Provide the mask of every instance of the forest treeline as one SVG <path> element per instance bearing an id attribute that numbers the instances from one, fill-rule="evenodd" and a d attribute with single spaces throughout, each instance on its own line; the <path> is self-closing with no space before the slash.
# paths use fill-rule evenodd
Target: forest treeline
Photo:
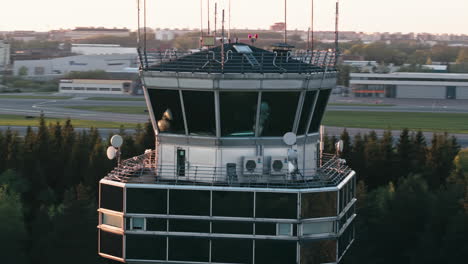
<path id="1" fill-rule="evenodd" d="M 396 140 L 388 130 L 381 139 L 373 132 L 351 138 L 345 129 L 340 138 L 325 136 L 325 152 L 333 153 L 336 140 L 342 139 L 344 143 L 344 151 L 340 154 L 358 174 L 356 240 L 342 263 L 443 263 L 458 262 L 468 258 L 468 197 L 467 193 L 468 171 L 468 151 L 461 151 L 456 139 L 444 134 L 435 134 L 429 145 L 421 132 L 411 133 L 404 129 Z M 12 129 L 0 132 L 0 243 L 1 263 L 48 263 L 71 263 L 90 264 L 104 262 L 97 256 L 97 201 L 98 181 L 115 166 L 115 161 L 108 160 L 105 153 L 109 140 L 102 138 L 97 129 L 91 129 L 87 132 L 76 132 L 71 122 L 46 124 L 41 117 L 37 131 L 28 128 L 24 138 Z M 123 158 L 142 154 L 145 149 L 154 148 L 154 134 L 150 123 L 146 123 L 131 134 L 119 131 L 124 137 Z"/>

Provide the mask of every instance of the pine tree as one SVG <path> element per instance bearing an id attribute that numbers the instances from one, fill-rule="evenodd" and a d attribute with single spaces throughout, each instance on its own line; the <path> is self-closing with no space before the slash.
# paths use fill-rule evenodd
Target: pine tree
<path id="1" fill-rule="evenodd" d="M 354 136 L 353 147 L 352 145 L 352 150 L 348 163 L 352 169 L 356 171 L 357 172 L 357 176 L 359 180 L 367 181 L 367 175 L 365 172 L 365 157 L 364 153 L 365 147 L 365 143 L 360 133 L 359 133 Z"/>
<path id="2" fill-rule="evenodd" d="M 343 144 L 343 150 L 340 157 L 348 161 L 350 158 L 352 150 L 351 147 L 352 147 L 351 140 L 349 134 L 345 128 L 340 136 L 340 140 L 342 140 Z"/>
<path id="3" fill-rule="evenodd" d="M 422 131 L 418 131 L 415 135 L 413 133 L 411 139 L 411 140 L 413 148 L 410 157 L 411 164 L 410 171 L 414 173 L 419 173 L 425 171 L 426 167 L 427 146 L 425 137 Z"/>
<path id="4" fill-rule="evenodd" d="M 382 139 L 378 142 L 380 143 L 381 155 L 381 165 L 382 163 L 381 171 L 382 169 L 381 175 L 382 175 L 381 179 L 380 184 L 387 184 L 392 181 L 396 182 L 398 178 L 398 171 L 394 167 L 395 162 L 395 158 L 393 138 L 391 130 L 385 130 Z"/>
<path id="5" fill-rule="evenodd" d="M 397 163 L 399 168 L 398 173 L 398 177 L 406 177 L 412 169 L 411 164 L 412 163 L 411 156 L 412 151 L 414 151 L 414 148 L 410 139 L 409 131 L 407 128 L 403 129 L 400 135 L 397 145 Z"/>

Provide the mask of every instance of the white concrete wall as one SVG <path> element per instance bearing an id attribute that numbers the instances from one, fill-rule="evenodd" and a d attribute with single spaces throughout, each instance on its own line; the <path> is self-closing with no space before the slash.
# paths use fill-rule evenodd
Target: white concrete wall
<path id="1" fill-rule="evenodd" d="M 426 86 L 406 85 L 398 85 L 396 89 L 397 89 L 397 93 L 396 94 L 397 98 L 413 98 L 434 99 L 445 99 L 446 97 L 446 86 Z"/>

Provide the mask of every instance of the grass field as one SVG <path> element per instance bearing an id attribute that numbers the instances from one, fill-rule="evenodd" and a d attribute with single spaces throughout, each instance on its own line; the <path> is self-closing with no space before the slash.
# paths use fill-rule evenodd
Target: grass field
<path id="1" fill-rule="evenodd" d="M 390 104 L 374 104 L 356 103 L 331 103 L 328 105 L 333 106 L 360 106 L 377 107 L 391 107 L 396 105 Z"/>
<path id="2" fill-rule="evenodd" d="M 135 98 L 119 97 L 90 97 L 85 100 L 103 101 L 145 101 L 145 99 L 140 97 L 139 98 Z"/>
<path id="3" fill-rule="evenodd" d="M 405 128 L 416 130 L 435 132 L 463 133 L 468 134 L 468 114 L 444 113 L 419 113 L 397 112 L 379 112 L 357 111 L 328 111 L 325 116 L 323 121 L 324 125 L 329 126 L 359 128 L 384 129 L 390 129 L 399 130 Z"/>
<path id="4" fill-rule="evenodd" d="M 74 127 L 83 127 L 90 128 L 88 127 L 109 128 L 114 128 L 118 129 L 121 125 L 125 128 L 135 128 L 137 124 L 131 123 L 109 122 L 105 121 L 85 120 L 73 119 L 72 123 Z M 0 126 L 38 126 L 39 122 L 39 117 L 28 117 L 16 115 L 0 115 Z M 46 117 L 46 123 L 52 123 L 59 122 L 63 124 L 66 120 L 65 118 L 50 118 Z"/>
<path id="5" fill-rule="evenodd" d="M 42 99 L 57 100 L 61 100 L 70 99 L 74 97 L 66 96 L 54 96 L 40 95 L 34 96 L 36 95 L 0 95 L 0 99 Z"/>
<path id="6" fill-rule="evenodd" d="M 108 112 L 124 114 L 146 114 L 145 110 L 148 109 L 144 106 L 66 106 L 65 108 L 81 110 L 93 111 L 102 112 Z"/>

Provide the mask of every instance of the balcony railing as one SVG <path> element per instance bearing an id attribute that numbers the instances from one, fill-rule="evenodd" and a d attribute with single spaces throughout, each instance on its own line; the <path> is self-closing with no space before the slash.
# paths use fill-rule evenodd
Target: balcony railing
<path id="1" fill-rule="evenodd" d="M 166 51 L 148 51 L 140 54 L 140 61 L 145 71 L 178 72 L 189 72 L 194 73 L 198 72 L 209 73 L 301 73 L 308 74 L 317 72 L 334 71 L 336 59 L 336 52 L 332 51 L 292 51 L 281 54 L 270 52 L 255 52 L 248 54 L 239 54 L 229 50 L 223 53 L 208 50 L 193 52 L 182 52 L 175 50 L 168 50 Z"/>
<path id="2" fill-rule="evenodd" d="M 276 171 L 266 170 L 248 172 L 240 168 L 227 168 L 189 165 L 181 166 L 158 164 L 155 151 L 150 151 L 143 155 L 131 158 L 124 161 L 106 176 L 106 179 L 126 183 L 164 184 L 177 185 L 194 185 L 217 186 L 246 187 L 275 188 L 307 188 L 330 187 L 336 186 L 352 171 L 346 164 L 344 160 L 332 155 L 324 154 L 322 158 L 322 166 L 318 169 L 290 171 L 286 169 Z"/>

